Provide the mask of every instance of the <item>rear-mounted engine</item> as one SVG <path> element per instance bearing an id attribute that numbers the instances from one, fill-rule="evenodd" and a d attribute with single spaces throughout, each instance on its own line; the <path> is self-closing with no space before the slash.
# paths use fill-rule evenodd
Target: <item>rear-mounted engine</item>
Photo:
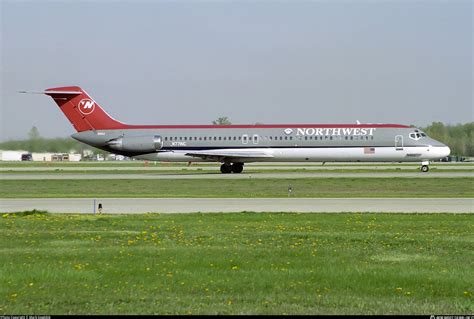
<path id="1" fill-rule="evenodd" d="M 111 149 L 121 151 L 127 152 L 146 153 L 151 153 L 157 151 L 162 148 L 163 144 L 161 136 L 157 135 L 152 136 L 134 136 L 128 137 L 124 136 L 108 141 L 107 144 Z"/>

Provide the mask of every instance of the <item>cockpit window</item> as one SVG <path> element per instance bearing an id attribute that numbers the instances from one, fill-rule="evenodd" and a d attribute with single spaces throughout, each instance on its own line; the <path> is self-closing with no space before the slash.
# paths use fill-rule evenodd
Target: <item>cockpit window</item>
<path id="1" fill-rule="evenodd" d="M 426 137 L 426 134 L 422 132 L 418 131 L 420 130 L 416 130 L 413 132 L 409 133 L 409 138 L 413 139 L 414 140 L 418 140 L 422 138 Z"/>

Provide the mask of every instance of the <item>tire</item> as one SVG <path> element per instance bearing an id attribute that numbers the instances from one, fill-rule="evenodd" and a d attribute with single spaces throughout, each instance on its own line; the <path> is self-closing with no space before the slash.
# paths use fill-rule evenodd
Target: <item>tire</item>
<path id="1" fill-rule="evenodd" d="M 421 172 L 425 172 L 424 173 L 429 171 L 429 166 L 427 165 L 422 165 L 421 168 Z"/>
<path id="2" fill-rule="evenodd" d="M 222 164 L 220 168 L 221 172 L 221 173 L 226 174 L 231 173 L 232 171 L 232 166 L 230 165 Z"/>
<path id="3" fill-rule="evenodd" d="M 241 173 L 243 170 L 243 164 L 241 163 L 234 163 L 232 166 L 232 172 L 235 173 Z"/>

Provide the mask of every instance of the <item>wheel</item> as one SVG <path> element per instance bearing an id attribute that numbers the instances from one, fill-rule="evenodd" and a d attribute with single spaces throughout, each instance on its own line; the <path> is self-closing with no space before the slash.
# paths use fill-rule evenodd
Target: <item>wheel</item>
<path id="1" fill-rule="evenodd" d="M 220 168 L 221 172 L 221 173 L 226 174 L 231 173 L 232 171 L 232 167 L 231 165 L 223 164 L 222 164 Z"/>
<path id="2" fill-rule="evenodd" d="M 421 171 L 424 172 L 428 172 L 429 170 L 429 166 L 427 165 L 422 165 L 421 167 Z"/>
<path id="3" fill-rule="evenodd" d="M 232 166 L 232 172 L 235 173 L 241 173 L 243 170 L 243 163 L 234 163 Z"/>

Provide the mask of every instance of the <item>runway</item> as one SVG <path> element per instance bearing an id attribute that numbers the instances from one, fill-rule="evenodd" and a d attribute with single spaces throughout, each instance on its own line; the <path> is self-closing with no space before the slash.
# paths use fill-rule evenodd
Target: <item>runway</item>
<path id="1" fill-rule="evenodd" d="M 104 198 L 100 199 L 86 198 L 76 199 L 50 198 L 48 199 L 0 199 L 0 213 L 15 212 L 35 209 L 40 210 L 46 210 L 52 213 L 95 213 L 100 202 L 103 207 L 103 213 L 109 214 L 168 213 L 217 212 L 282 212 L 320 213 L 325 212 L 337 213 L 342 212 L 366 212 L 379 213 L 386 212 L 415 213 L 474 213 L 474 198 L 468 198 Z"/>
<path id="2" fill-rule="evenodd" d="M 359 173 L 341 172 L 343 173 L 319 172 L 287 172 L 259 173 L 223 174 L 219 172 L 211 173 L 159 173 L 155 172 L 145 173 L 110 173 L 106 174 L 92 173 L 73 173 L 60 172 L 56 173 L 40 173 L 22 174 L 0 173 L 0 180 L 36 180 L 41 179 L 56 180 L 79 179 L 83 180 L 92 179 L 106 180 L 113 179 L 208 179 L 287 179 L 310 178 L 415 178 L 445 178 L 474 177 L 474 172 L 431 172 L 427 173 L 415 172 L 381 172 Z"/>
<path id="3" fill-rule="evenodd" d="M 143 172 L 178 171 L 184 170 L 191 171 L 210 171 L 219 172 L 219 164 L 212 165 L 208 164 L 204 165 L 194 165 L 188 166 L 184 165 L 176 166 L 170 166 L 162 165 L 156 166 L 152 164 L 145 166 L 128 166 L 124 165 L 120 166 L 107 166 L 103 165 L 97 166 L 81 166 L 71 163 L 68 165 L 58 165 L 53 164 L 41 166 L 10 166 L 0 167 L 0 172 L 4 173 L 15 172 L 53 172 L 58 170 L 63 172 L 84 170 L 85 171 L 139 171 Z M 379 165 L 375 164 L 371 165 L 334 165 L 336 164 L 327 165 L 315 164 L 311 165 L 305 164 L 306 165 L 296 164 L 278 165 L 278 163 L 249 163 L 244 166 L 246 171 L 283 170 L 301 170 L 322 171 L 347 170 L 345 171 L 366 170 L 370 170 L 376 172 L 382 170 L 388 170 L 411 171 L 419 170 L 418 167 L 412 164 L 398 165 L 391 165 L 385 164 Z M 474 165 L 431 165 L 430 169 L 433 171 L 453 170 L 460 171 L 473 171 Z"/>

